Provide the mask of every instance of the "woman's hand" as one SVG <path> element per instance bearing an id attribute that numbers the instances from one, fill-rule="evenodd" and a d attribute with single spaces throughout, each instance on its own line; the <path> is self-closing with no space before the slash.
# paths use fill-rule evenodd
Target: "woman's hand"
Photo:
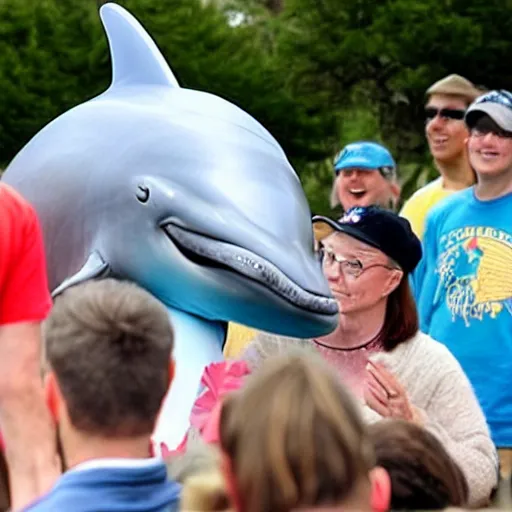
<path id="1" fill-rule="evenodd" d="M 418 409 L 411 404 L 405 389 L 391 372 L 382 364 L 369 361 L 367 367 L 367 377 L 364 394 L 365 401 L 368 406 L 383 417 L 402 419 L 422 425 L 421 415 Z"/>

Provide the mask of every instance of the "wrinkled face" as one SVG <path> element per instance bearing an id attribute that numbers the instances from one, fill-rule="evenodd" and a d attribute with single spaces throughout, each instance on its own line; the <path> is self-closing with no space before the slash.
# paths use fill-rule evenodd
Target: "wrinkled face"
<path id="1" fill-rule="evenodd" d="M 395 181 L 384 177 L 378 170 L 372 170 L 352 168 L 340 170 L 335 182 L 336 191 L 342 208 L 346 211 L 355 206 L 365 207 L 372 205 L 377 205 L 392 209 L 397 202 L 399 194 L 399 187 Z"/>
<path id="2" fill-rule="evenodd" d="M 382 301 L 386 301 L 388 296 L 399 284 L 403 274 L 401 270 L 393 267 L 388 258 L 383 252 L 364 243 L 346 234 L 335 232 L 323 239 L 320 243 L 324 250 L 323 269 L 331 290 L 339 305 L 340 314 L 347 314 L 370 310 Z"/>
<path id="3" fill-rule="evenodd" d="M 469 135 L 463 118 L 459 119 L 448 117 L 452 113 L 456 115 L 457 111 L 461 113 L 466 110 L 467 106 L 466 102 L 461 98 L 453 96 L 438 94 L 433 94 L 429 99 L 425 108 L 427 114 L 430 109 L 436 109 L 441 112 L 431 118 L 433 111 L 427 115 L 425 131 L 431 154 L 436 161 L 450 163 L 460 158 L 466 150 L 465 141 Z M 443 115 L 443 109 L 447 115 Z"/>
<path id="4" fill-rule="evenodd" d="M 512 140 L 511 133 L 502 131 L 488 116 L 483 116 L 472 129 L 467 143 L 470 162 L 480 178 L 487 179 L 491 179 L 494 177 L 500 177 L 509 174 L 512 181 Z"/>

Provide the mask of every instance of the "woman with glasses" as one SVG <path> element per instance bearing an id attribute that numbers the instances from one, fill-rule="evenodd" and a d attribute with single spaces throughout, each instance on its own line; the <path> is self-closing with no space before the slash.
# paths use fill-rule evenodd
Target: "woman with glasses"
<path id="1" fill-rule="evenodd" d="M 340 314 L 339 325 L 333 333 L 319 339 L 299 340 L 260 334 L 242 356 L 253 370 L 265 360 L 299 345 L 318 352 L 337 369 L 339 375 L 362 405 L 367 421 L 372 422 L 385 418 L 403 419 L 422 425 L 436 436 L 463 470 L 469 484 L 471 505 L 482 505 L 486 503 L 497 480 L 497 457 L 481 408 L 463 371 L 447 348 L 419 331 L 419 322 L 414 301 L 410 290 L 408 277 L 421 259 L 422 249 L 407 220 L 389 211 L 372 206 L 367 208 L 357 207 L 350 210 L 337 222 L 322 216 L 313 219 L 319 255 L 332 292 L 338 303 Z"/>

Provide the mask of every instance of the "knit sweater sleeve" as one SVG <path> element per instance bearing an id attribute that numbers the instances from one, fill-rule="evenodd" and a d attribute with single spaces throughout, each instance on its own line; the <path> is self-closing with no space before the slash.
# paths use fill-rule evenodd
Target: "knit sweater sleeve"
<path id="1" fill-rule="evenodd" d="M 488 505 L 491 492 L 497 484 L 498 472 L 497 452 L 491 439 L 487 423 L 471 386 L 461 367 L 452 355 L 447 351 L 443 362 L 445 369 L 440 374 L 435 390 L 423 411 L 425 428 L 437 436 L 451 456 L 458 464 L 466 476 L 469 488 L 469 506 L 483 506 Z"/>
<path id="2" fill-rule="evenodd" d="M 393 352 L 377 354 L 373 359 L 380 360 L 398 379 L 407 391 L 411 403 L 418 408 L 423 420 L 424 427 L 437 437 L 466 476 L 470 492 L 469 497 L 471 507 L 487 505 L 492 489 L 497 485 L 498 471 L 497 453 L 494 445 L 483 413 L 471 385 L 459 363 L 447 348 L 419 331 L 413 339 L 400 345 Z M 370 422 L 378 421 L 377 414 L 365 407 L 365 419 Z"/>

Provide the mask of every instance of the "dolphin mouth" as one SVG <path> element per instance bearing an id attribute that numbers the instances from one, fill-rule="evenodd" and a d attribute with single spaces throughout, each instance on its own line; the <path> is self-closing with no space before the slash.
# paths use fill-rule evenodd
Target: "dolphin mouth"
<path id="1" fill-rule="evenodd" d="M 339 312 L 335 298 L 315 294 L 300 287 L 275 266 L 263 258 L 243 248 L 193 232 L 168 221 L 164 221 L 161 226 L 168 236 L 182 253 L 190 260 L 202 266 L 218 268 L 236 273 L 260 284 L 296 307 L 314 313 L 324 315 L 335 315 Z"/>

